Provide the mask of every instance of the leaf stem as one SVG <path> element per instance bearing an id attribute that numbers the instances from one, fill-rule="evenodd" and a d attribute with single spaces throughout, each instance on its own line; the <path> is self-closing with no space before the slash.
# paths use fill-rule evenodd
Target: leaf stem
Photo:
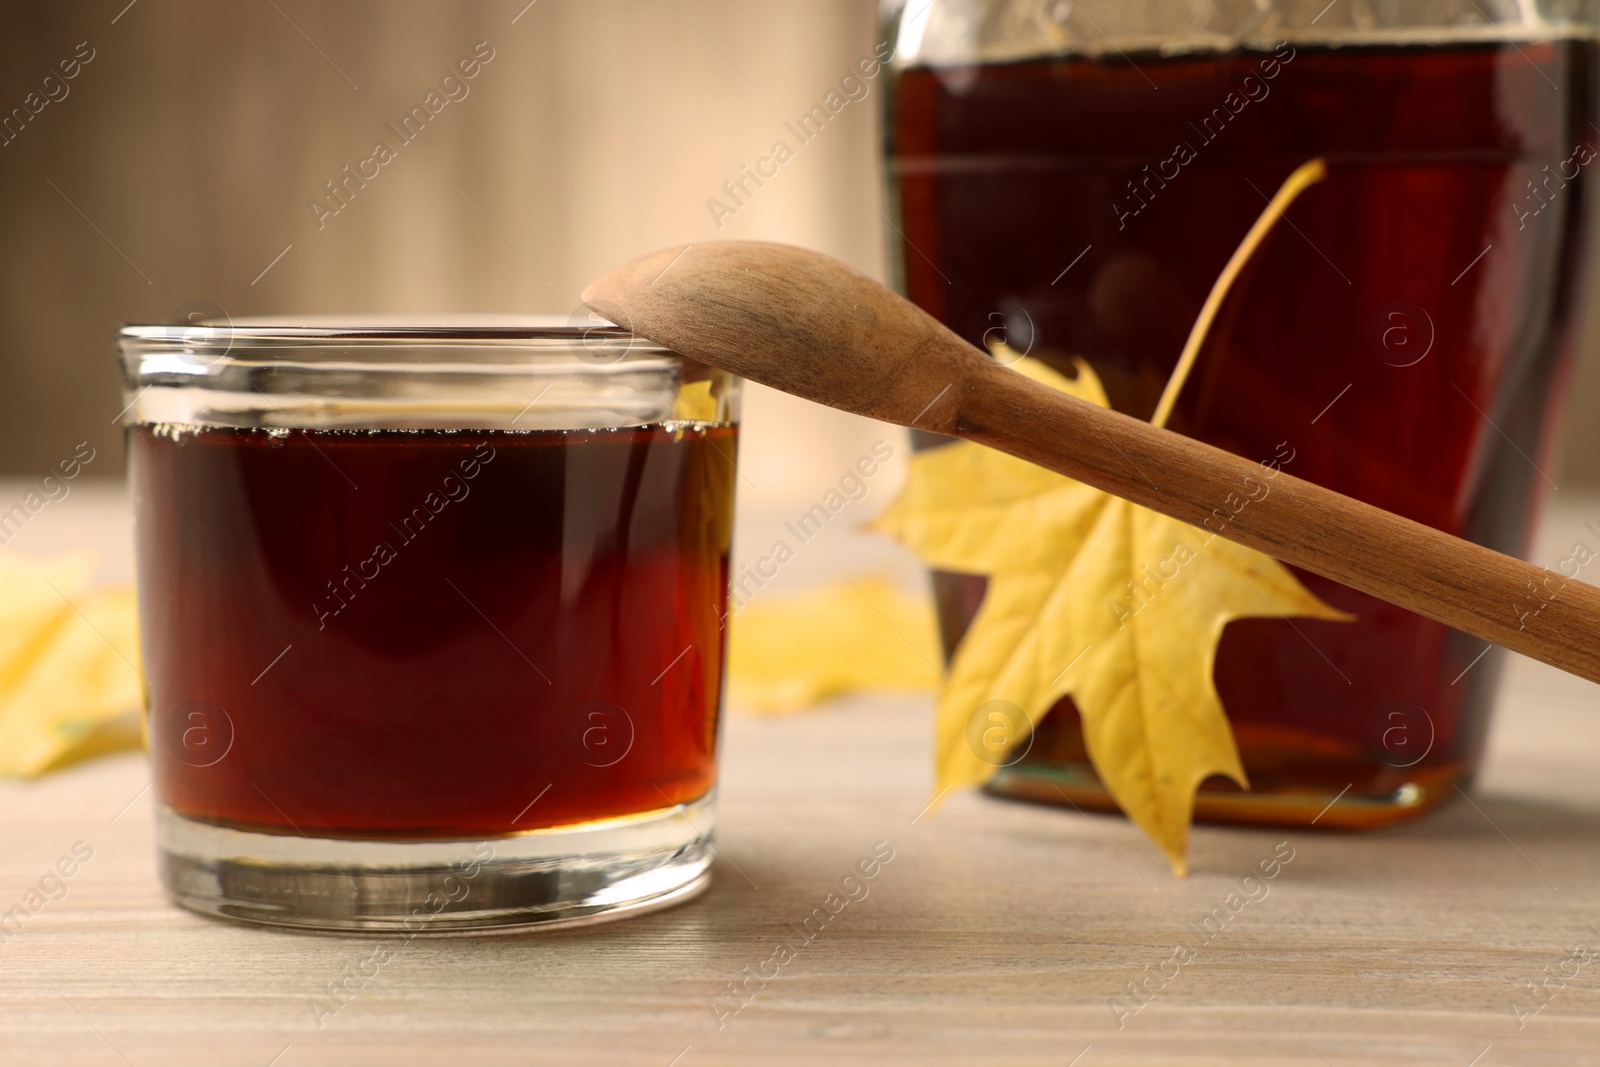
<path id="1" fill-rule="evenodd" d="M 1307 187 L 1320 181 L 1327 175 L 1324 161 L 1319 157 L 1306 162 L 1289 175 L 1247 234 L 1217 278 L 1192 328 L 1180 357 L 1164 389 L 1150 423 L 1159 427 L 1165 425 L 1198 357 L 1199 352 L 1215 317 L 1234 282 L 1255 251 L 1288 207 Z"/>

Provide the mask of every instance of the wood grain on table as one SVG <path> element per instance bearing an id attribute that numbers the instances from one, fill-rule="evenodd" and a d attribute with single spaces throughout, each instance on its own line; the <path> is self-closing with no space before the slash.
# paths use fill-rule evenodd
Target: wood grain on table
<path id="1" fill-rule="evenodd" d="M 1173 880 L 1161 855 L 1122 819 L 957 793 L 933 814 L 920 814 L 929 799 L 931 699 L 859 699 L 784 718 L 730 717 L 725 735 L 715 885 L 704 897 L 676 909 L 583 931 L 433 939 L 301 935 L 207 920 L 168 906 L 156 882 L 147 764 L 133 753 L 76 767 L 34 783 L 0 782 L 0 913 L 41 888 L 58 896 L 0 940 L 0 1064 L 257 1065 L 433 1063 L 674 1065 L 839 1063 L 1049 1065 L 1174 1064 L 1425 1064 L 1446 1067 L 1600 1063 L 1600 739 L 1593 686 L 1515 658 L 1507 666 L 1487 767 L 1473 793 L 1419 822 L 1371 833 L 1197 827 L 1188 879 Z M 1549 518 L 1539 559 L 1561 555 L 1600 503 L 1589 497 Z M 847 892 L 842 880 L 882 841 L 894 854 L 873 879 Z M 94 854 L 61 884 L 45 876 L 81 840 Z M 1259 880 L 1259 863 L 1293 852 L 1271 880 Z M 856 897 L 820 923 L 830 893 Z M 780 944 L 793 958 L 770 973 Z M 1523 983 L 1550 981 L 1537 998 Z M 744 998 L 728 991 L 751 975 Z"/>

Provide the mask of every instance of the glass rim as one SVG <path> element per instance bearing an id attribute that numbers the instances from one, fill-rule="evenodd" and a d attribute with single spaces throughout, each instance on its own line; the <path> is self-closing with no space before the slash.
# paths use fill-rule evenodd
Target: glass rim
<path id="1" fill-rule="evenodd" d="M 129 324 L 118 331 L 124 399 L 123 423 L 318 428 L 588 428 L 668 422 L 738 423 L 737 379 L 596 316 L 589 323 L 534 316 L 435 315 L 426 317 L 324 316 L 195 319 L 189 323 Z"/>
<path id="2" fill-rule="evenodd" d="M 179 345 L 205 347 L 243 342 L 314 346 L 320 341 L 333 344 L 400 343 L 487 345 L 587 342 L 626 347 L 634 352 L 670 354 L 670 349 L 597 316 L 594 324 L 578 324 L 547 316 L 439 315 L 420 318 L 393 316 L 265 316 L 223 321 L 212 318 L 189 323 L 125 324 L 117 330 L 118 341 L 131 342 L 141 348 L 161 349 Z"/>

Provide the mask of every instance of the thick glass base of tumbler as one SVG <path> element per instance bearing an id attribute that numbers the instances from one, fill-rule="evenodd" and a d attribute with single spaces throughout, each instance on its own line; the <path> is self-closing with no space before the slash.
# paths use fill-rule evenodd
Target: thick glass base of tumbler
<path id="1" fill-rule="evenodd" d="M 164 807 L 157 814 L 158 850 L 162 882 L 175 903 L 201 913 L 251 922 L 324 931 L 428 934 L 568 926 L 610 920 L 666 907 L 692 898 L 709 885 L 714 813 L 712 795 L 696 802 L 638 816 L 486 839 L 362 840 L 256 832 L 194 821 Z"/>
<path id="2" fill-rule="evenodd" d="M 1342 783 L 1329 776 L 1322 781 L 1277 782 L 1266 775 L 1252 774 L 1252 791 L 1244 792 L 1229 784 L 1216 789 L 1204 788 L 1195 797 L 1194 817 L 1197 821 L 1254 825 L 1313 826 L 1329 829 L 1372 829 L 1416 818 L 1452 798 L 1469 785 L 1472 774 L 1466 767 L 1458 766 L 1418 767 L 1405 774 L 1388 773 L 1381 778 L 1351 774 Z M 986 788 L 991 793 L 1005 797 L 1100 811 L 1120 811 L 1119 806 L 1105 789 L 1091 765 L 1085 762 L 1026 761 L 999 771 Z"/>

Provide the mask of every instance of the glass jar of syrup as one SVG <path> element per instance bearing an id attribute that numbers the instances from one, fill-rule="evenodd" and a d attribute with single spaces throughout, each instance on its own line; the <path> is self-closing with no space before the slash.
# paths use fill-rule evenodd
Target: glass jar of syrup
<path id="1" fill-rule="evenodd" d="M 1285 176 L 1313 157 L 1326 160 L 1327 179 L 1301 196 L 1229 292 L 1169 426 L 1250 459 L 1291 456 L 1284 468 L 1301 477 L 1507 553 L 1524 553 L 1542 494 L 1551 488 L 1549 449 L 1570 364 L 1590 250 L 1588 188 L 1597 155 L 1595 26 L 1558 3 L 1410 3 L 911 0 L 891 11 L 885 30 L 894 48 L 885 148 L 896 225 L 891 258 L 902 292 L 976 345 L 1001 336 L 1012 348 L 1058 364 L 1080 355 L 1096 369 L 1118 411 L 1148 418 L 1215 278 Z M 1480 760 L 1501 657 L 1482 642 L 1309 573 L 1296 572 L 1310 590 L 1357 621 L 1243 619 L 1225 628 L 1213 673 L 1253 788 L 1213 779 L 1202 786 L 1195 813 L 1209 820 L 1372 827 L 1422 813 L 1470 782 Z M 1086 757 L 1076 709 L 1065 699 L 1039 723 L 1027 756 L 998 774 L 990 788 L 1005 795 L 1114 809 Z M 957 644 L 985 592 L 982 576 L 934 575 L 947 651 Z"/>

